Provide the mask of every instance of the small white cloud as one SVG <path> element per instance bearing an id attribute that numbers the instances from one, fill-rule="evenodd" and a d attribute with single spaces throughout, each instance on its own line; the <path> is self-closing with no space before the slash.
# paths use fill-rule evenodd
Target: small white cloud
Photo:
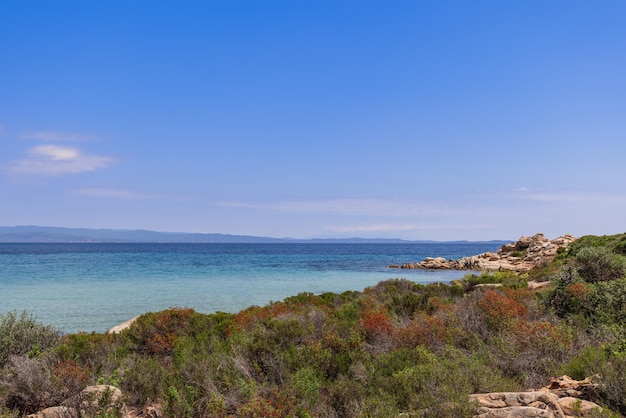
<path id="1" fill-rule="evenodd" d="M 26 132 L 21 135 L 22 139 L 43 141 L 50 142 L 48 141 L 63 142 L 79 142 L 88 141 L 94 139 L 94 137 L 89 135 L 80 134 L 74 133 L 69 133 L 54 131 L 38 131 L 36 132 Z"/>
<path id="2" fill-rule="evenodd" d="M 78 190 L 77 193 L 81 195 L 88 196 L 110 198 L 133 199 L 140 200 L 153 199 L 157 199 L 163 196 L 156 194 L 151 194 L 141 193 L 134 191 L 122 189 L 108 188 L 88 188 Z"/>
<path id="3" fill-rule="evenodd" d="M 28 149 L 29 156 L 15 163 L 11 168 L 13 172 L 20 173 L 52 175 L 76 173 L 92 171 L 105 168 L 116 162 L 114 158 L 104 156 L 85 154 L 79 148 L 51 144 L 38 146 Z"/>

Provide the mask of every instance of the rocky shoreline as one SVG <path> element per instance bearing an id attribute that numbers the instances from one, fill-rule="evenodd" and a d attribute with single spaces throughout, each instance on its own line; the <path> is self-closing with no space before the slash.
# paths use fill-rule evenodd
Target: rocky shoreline
<path id="1" fill-rule="evenodd" d="M 428 257 L 420 262 L 406 263 L 399 265 L 390 265 L 389 268 L 411 269 L 444 270 L 508 271 L 521 272 L 526 272 L 537 266 L 546 265 L 555 258 L 561 248 L 566 248 L 577 239 L 569 233 L 552 240 L 545 237 L 543 233 L 538 233 L 530 237 L 522 236 L 518 241 L 503 245 L 495 252 L 488 252 L 455 260 L 451 259 L 447 260 L 441 257 Z"/>
<path id="2" fill-rule="evenodd" d="M 588 379 L 577 381 L 565 375 L 551 380 L 550 384 L 538 390 L 531 390 L 523 392 L 502 392 L 470 395 L 470 399 L 479 405 L 473 418 L 505 418 L 509 417 L 528 418 L 560 418 L 601 416 L 603 410 L 601 406 L 593 402 L 595 400 L 598 385 L 593 383 Z"/>

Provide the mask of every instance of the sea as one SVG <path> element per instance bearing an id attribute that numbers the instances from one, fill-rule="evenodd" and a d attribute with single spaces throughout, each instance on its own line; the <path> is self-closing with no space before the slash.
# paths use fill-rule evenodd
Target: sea
<path id="1" fill-rule="evenodd" d="M 304 292 L 319 294 L 327 292 L 361 291 L 382 281 L 394 278 L 403 278 L 419 283 L 448 282 L 463 277 L 464 271 L 432 271 L 389 268 L 390 265 L 421 261 L 426 257 L 441 257 L 455 259 L 497 249 L 502 243 L 477 243 L 473 242 L 353 244 L 343 243 L 274 243 L 268 244 L 206 243 L 0 243 L 0 314 L 14 311 L 31 313 L 39 322 L 53 326 L 63 333 L 86 332 L 105 332 L 112 327 L 142 313 L 159 311 L 173 307 L 187 307 L 203 313 L 224 312 L 234 313 L 254 305 L 262 306 Z"/>

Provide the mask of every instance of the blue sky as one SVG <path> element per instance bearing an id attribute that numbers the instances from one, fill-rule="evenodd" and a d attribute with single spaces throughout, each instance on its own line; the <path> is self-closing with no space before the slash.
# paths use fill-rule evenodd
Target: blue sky
<path id="1" fill-rule="evenodd" d="M 243 234 L 278 237 L 388 237 L 447 240 L 513 239 L 543 231 L 547 236 L 622 233 L 626 228 L 626 3 L 622 1 L 264 1 L 2 1 L 0 13 L 0 224 L 135 229 Z"/>

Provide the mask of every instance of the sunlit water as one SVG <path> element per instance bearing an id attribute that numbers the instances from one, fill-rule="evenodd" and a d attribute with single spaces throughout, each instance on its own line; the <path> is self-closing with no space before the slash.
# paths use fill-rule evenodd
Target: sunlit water
<path id="1" fill-rule="evenodd" d="M 458 258 L 487 251 L 495 251 L 499 245 L 495 243 L 339 244 L 184 244 L 11 244 L 0 244 L 0 312 L 25 310 L 35 315 L 39 321 L 52 325 L 66 332 L 87 331 L 102 332 L 117 324 L 142 313 L 176 307 L 189 307 L 204 313 L 219 311 L 236 312 L 252 305 L 261 305 L 303 292 L 321 293 L 363 289 L 390 278 L 405 278 L 419 283 L 446 282 L 462 277 L 465 272 L 388 269 L 388 265 L 419 261 L 426 257 Z"/>

